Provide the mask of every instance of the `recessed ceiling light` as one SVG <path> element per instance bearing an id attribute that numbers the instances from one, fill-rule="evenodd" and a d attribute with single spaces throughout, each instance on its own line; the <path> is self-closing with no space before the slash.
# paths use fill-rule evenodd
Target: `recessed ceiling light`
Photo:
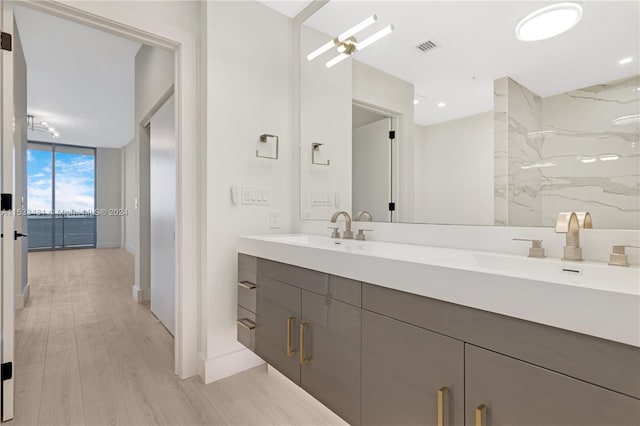
<path id="1" fill-rule="evenodd" d="M 45 121 L 42 121 L 41 124 L 42 126 L 47 127 L 48 125 L 49 124 Z"/>
<path id="2" fill-rule="evenodd" d="M 586 164 L 587 163 L 593 163 L 597 161 L 597 159 L 592 157 L 588 158 L 582 158 L 581 161 Z"/>
<path id="3" fill-rule="evenodd" d="M 603 161 L 613 161 L 619 159 L 619 156 L 614 154 L 610 155 L 604 155 L 599 157 L 600 160 Z"/>
<path id="4" fill-rule="evenodd" d="M 446 103 L 442 102 L 441 102 L 436 105 L 441 108 L 442 108 L 446 106 Z"/>
<path id="5" fill-rule="evenodd" d="M 582 7 L 576 3 L 560 3 L 542 8 L 528 15 L 520 21 L 516 27 L 516 38 L 523 41 L 535 41 L 547 39 L 561 34 L 567 31 L 577 24 L 582 19 Z"/>
<path id="6" fill-rule="evenodd" d="M 419 100 L 418 99 L 414 99 L 413 104 L 415 105 L 419 104 Z"/>
<path id="7" fill-rule="evenodd" d="M 621 59 L 619 62 L 620 65 L 625 65 L 630 63 L 634 60 L 633 59 L 632 57 L 628 57 Z"/>

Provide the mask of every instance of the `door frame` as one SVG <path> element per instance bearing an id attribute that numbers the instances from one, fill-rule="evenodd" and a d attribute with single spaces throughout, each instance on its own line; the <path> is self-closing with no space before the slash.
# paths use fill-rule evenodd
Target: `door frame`
<path id="1" fill-rule="evenodd" d="M 154 47 L 168 49 L 174 51 L 176 115 L 176 219 L 175 228 L 176 292 L 175 296 L 176 310 L 174 372 L 182 380 L 199 374 L 203 364 L 198 352 L 198 289 L 200 265 L 198 260 L 200 241 L 199 223 L 201 219 L 198 194 L 200 190 L 198 153 L 201 134 L 198 127 L 202 119 L 197 107 L 201 101 L 197 89 L 198 75 L 198 50 L 196 34 L 150 19 L 143 22 L 129 15 L 123 9 L 115 19 L 102 16 L 80 8 L 91 8 L 91 4 L 79 3 L 77 7 L 52 0 L 20 1 L 19 6 L 27 7 Z M 140 256 L 135 256 L 138 263 Z"/>
<path id="2" fill-rule="evenodd" d="M 384 116 L 391 120 L 391 130 L 395 131 L 395 139 L 391 142 L 390 169 L 390 176 L 391 180 L 389 193 L 390 201 L 396 203 L 396 211 L 390 212 L 388 223 L 393 223 L 402 222 L 403 215 L 402 213 L 405 209 L 402 189 L 403 185 L 402 161 L 403 157 L 404 147 L 403 141 L 404 137 L 403 130 L 404 115 L 396 111 L 360 100 L 354 97 L 352 100 L 352 105 Z"/>

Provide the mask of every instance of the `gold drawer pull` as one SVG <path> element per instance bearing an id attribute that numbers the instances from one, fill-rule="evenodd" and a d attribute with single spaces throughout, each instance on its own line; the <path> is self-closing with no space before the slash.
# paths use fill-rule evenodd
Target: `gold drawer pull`
<path id="1" fill-rule="evenodd" d="M 246 318 L 242 318 L 242 319 L 237 320 L 237 323 L 243 327 L 249 330 L 251 330 L 255 329 L 255 324 L 250 320 Z"/>
<path id="2" fill-rule="evenodd" d="M 486 417 L 487 407 L 485 404 L 481 404 L 476 408 L 475 413 L 475 426 L 485 426 L 486 422 Z"/>
<path id="3" fill-rule="evenodd" d="M 310 358 L 307 358 L 305 352 L 305 339 L 306 331 L 309 325 L 308 323 L 302 323 L 300 326 L 300 351 L 299 356 L 300 364 L 304 365 L 305 364 L 309 362 Z"/>
<path id="4" fill-rule="evenodd" d="M 254 290 L 256 287 L 254 284 L 247 281 L 241 281 L 243 282 L 238 282 L 238 285 L 246 289 L 250 290 Z"/>
<path id="5" fill-rule="evenodd" d="M 292 346 L 292 342 L 293 338 L 292 336 L 293 328 L 293 324 L 296 319 L 296 317 L 292 316 L 293 317 L 288 317 L 287 322 L 287 346 L 286 350 L 287 356 L 292 356 L 297 352 Z"/>
<path id="6" fill-rule="evenodd" d="M 443 387 L 438 390 L 437 395 L 437 403 L 438 409 L 437 426 L 445 426 L 445 416 L 447 406 L 448 396 L 449 391 L 448 387 Z"/>

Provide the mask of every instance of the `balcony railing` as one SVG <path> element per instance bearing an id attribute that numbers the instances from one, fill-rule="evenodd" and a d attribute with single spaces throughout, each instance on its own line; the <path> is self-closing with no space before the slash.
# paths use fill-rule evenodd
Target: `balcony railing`
<path id="1" fill-rule="evenodd" d="M 95 247 L 96 243 L 96 216 L 92 214 L 90 215 L 75 215 L 32 215 L 28 216 L 28 249 L 35 249 Z"/>

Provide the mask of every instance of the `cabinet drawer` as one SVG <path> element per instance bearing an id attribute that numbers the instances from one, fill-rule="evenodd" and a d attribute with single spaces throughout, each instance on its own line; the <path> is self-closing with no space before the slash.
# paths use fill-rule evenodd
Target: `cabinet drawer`
<path id="1" fill-rule="evenodd" d="M 255 322 L 247 318 L 239 318 L 237 321 L 237 340 L 249 349 L 253 351 L 255 350 Z"/>
<path id="2" fill-rule="evenodd" d="M 258 259 L 258 267 L 260 275 L 327 297 L 357 306 L 361 306 L 362 283 L 349 279 L 330 275 L 320 272 L 264 259 Z"/>
<path id="3" fill-rule="evenodd" d="M 238 305 L 243 307 L 248 310 L 254 313 L 256 312 L 256 286 L 248 281 L 244 281 L 237 284 L 238 300 Z"/>
<path id="4" fill-rule="evenodd" d="M 257 281 L 257 266 L 258 260 L 256 257 L 250 256 L 243 254 L 238 254 L 238 282 L 249 282 L 255 284 Z"/>

